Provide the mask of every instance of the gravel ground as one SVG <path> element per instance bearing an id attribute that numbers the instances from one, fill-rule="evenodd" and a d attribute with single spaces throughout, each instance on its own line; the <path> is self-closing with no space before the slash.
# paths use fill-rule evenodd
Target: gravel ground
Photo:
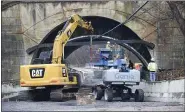
<path id="1" fill-rule="evenodd" d="M 2 111 L 185 111 L 184 104 L 177 103 L 173 102 L 135 102 L 133 100 L 125 102 L 123 102 L 119 100 L 115 100 L 112 102 L 106 102 L 102 100 L 100 101 L 96 101 L 96 103 L 95 104 L 79 105 L 77 104 L 76 100 L 72 100 L 68 101 L 62 102 L 42 101 L 38 102 L 28 101 L 16 101 L 2 102 Z"/>
<path id="2" fill-rule="evenodd" d="M 112 102 L 98 101 L 94 104 L 82 105 L 77 105 L 76 101 L 74 100 L 69 100 L 71 101 L 59 102 L 50 102 L 52 101 L 45 102 L 41 102 L 23 101 L 17 101 L 2 102 L 2 111 L 114 111 L 112 110 L 119 111 L 184 111 L 184 105 L 178 103 L 170 102 L 172 103 L 162 102 L 135 102 L 131 101 L 127 102 L 115 101 Z"/>

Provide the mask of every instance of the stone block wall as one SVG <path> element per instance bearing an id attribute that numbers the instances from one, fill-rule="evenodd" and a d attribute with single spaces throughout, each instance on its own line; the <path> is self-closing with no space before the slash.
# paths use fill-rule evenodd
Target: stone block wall
<path id="1" fill-rule="evenodd" d="M 23 59 L 24 59 L 25 53 L 24 47 L 24 43 L 21 32 L 22 28 L 21 26 L 20 11 L 20 6 L 18 5 L 14 5 L 14 6 L 9 8 L 2 11 L 2 25 L 1 23 L 2 28 L 1 37 L 2 35 L 1 41 L 2 45 L 1 46 L 2 60 L 2 64 L 1 68 L 2 72 L 2 81 L 4 82 L 14 79 L 14 80 L 18 80 L 19 78 L 19 69 L 20 65 L 25 63 Z"/>
<path id="2" fill-rule="evenodd" d="M 159 66 L 160 68 L 165 69 L 175 69 L 184 67 L 185 59 L 184 55 L 185 51 L 185 39 L 183 35 L 181 30 L 180 29 L 178 24 L 175 19 L 175 18 L 170 19 L 164 20 L 159 21 L 159 27 L 157 43 L 158 50 L 157 54 L 158 52 L 157 62 L 160 63 Z"/>
<path id="3" fill-rule="evenodd" d="M 7 81 L 13 79 L 19 79 L 19 66 L 23 64 L 29 64 L 32 57 L 32 55 L 26 55 L 26 49 L 35 45 L 41 41 L 47 34 L 50 31 L 58 25 L 65 21 L 71 14 L 77 13 L 83 16 L 100 16 L 109 18 L 120 22 L 124 22 L 129 16 L 131 14 L 144 3 L 144 1 L 136 2 L 107 1 L 105 2 L 54 2 L 56 3 L 49 2 L 45 2 L 39 3 L 35 2 L 21 3 L 14 5 L 2 11 L 2 33 L 1 31 L 2 39 L 2 80 Z M 170 69 L 175 68 L 184 67 L 185 43 L 185 39 L 182 34 L 176 21 L 171 12 L 167 3 L 165 2 L 149 2 L 144 8 L 136 14 L 133 20 L 126 24 L 126 26 L 133 30 L 138 36 L 144 39 L 149 42 L 153 42 L 156 46 L 155 51 L 151 51 L 151 55 L 155 57 L 158 64 L 160 68 L 165 69 Z M 82 50 L 87 50 L 88 48 L 84 48 L 79 49 L 77 54 L 73 53 L 71 55 L 70 62 L 82 63 L 78 60 L 89 61 L 89 56 L 88 51 L 83 52 Z M 182 15 L 185 16 L 185 11 L 181 10 Z M 79 54 L 86 53 L 82 56 Z"/>

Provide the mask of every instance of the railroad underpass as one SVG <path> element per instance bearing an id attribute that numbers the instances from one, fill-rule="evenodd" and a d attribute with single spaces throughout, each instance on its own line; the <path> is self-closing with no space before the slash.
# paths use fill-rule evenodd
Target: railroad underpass
<path id="1" fill-rule="evenodd" d="M 184 31 L 177 18 L 170 6 L 168 2 L 149 2 L 135 14 L 133 16 L 128 22 L 119 26 L 112 31 L 105 34 L 103 34 L 121 23 L 123 23 L 140 7 L 145 3 L 143 2 L 137 2 L 107 1 L 97 2 L 99 1 L 90 2 L 86 1 L 82 2 L 46 2 L 25 2 L 8 2 L 2 5 L 2 30 L 1 34 L 2 38 L 2 80 L 2 107 L 2 111 L 29 111 L 32 107 L 31 111 L 62 111 L 73 110 L 106 111 L 110 111 L 114 110 L 121 111 L 184 111 L 184 95 L 185 57 L 185 40 L 183 32 Z M 101 101 L 97 101 L 93 104 L 79 105 L 74 98 L 63 101 L 42 101 L 36 102 L 26 99 L 22 101 L 18 99 L 20 91 L 24 92 L 28 90 L 28 88 L 20 88 L 19 81 L 19 69 L 20 65 L 33 63 L 34 59 L 39 57 L 40 53 L 44 51 L 52 50 L 54 40 L 59 31 L 61 30 L 69 17 L 75 13 L 81 15 L 85 20 L 90 21 L 95 31 L 92 33 L 86 31 L 81 28 L 77 28 L 65 47 L 64 52 L 66 61 L 74 68 L 84 74 L 94 73 L 99 70 L 86 67 L 87 64 L 92 62 L 98 62 L 95 53 L 99 48 L 103 48 L 108 41 L 113 44 L 123 48 L 128 57 L 135 63 L 142 63 L 145 70 L 147 71 L 147 66 L 153 56 L 154 57 L 159 67 L 157 74 L 157 78 L 155 82 L 150 82 L 147 75 L 141 77 L 142 83 L 135 88 L 142 88 L 145 92 L 145 102 L 136 102 L 132 99 L 129 101 L 121 101 L 119 98 L 112 102 L 107 102 L 102 99 Z M 171 3 L 177 7 L 179 14 L 183 19 L 185 18 L 184 3 L 173 2 Z M 90 45 L 92 38 L 92 46 Z"/>

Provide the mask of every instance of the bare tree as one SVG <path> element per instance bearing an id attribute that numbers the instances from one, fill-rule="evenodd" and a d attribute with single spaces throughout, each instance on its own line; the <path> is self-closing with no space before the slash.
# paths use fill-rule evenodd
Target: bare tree
<path id="1" fill-rule="evenodd" d="M 171 10 L 174 15 L 176 20 L 179 25 L 182 32 L 185 38 L 185 20 L 180 13 L 177 7 L 176 2 L 172 1 L 167 1 L 168 4 Z M 183 1 L 182 3 L 184 3 Z M 178 1 L 178 3 L 179 3 L 179 2 Z"/>

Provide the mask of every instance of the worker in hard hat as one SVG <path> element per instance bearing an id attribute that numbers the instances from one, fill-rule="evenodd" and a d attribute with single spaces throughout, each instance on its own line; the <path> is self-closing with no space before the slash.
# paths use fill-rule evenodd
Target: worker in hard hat
<path id="1" fill-rule="evenodd" d="M 125 54 L 124 53 L 124 58 L 126 62 L 126 65 L 128 68 L 129 64 L 129 59 L 127 55 Z"/>
<path id="2" fill-rule="evenodd" d="M 127 66 L 126 63 L 123 62 L 121 65 L 119 72 L 128 72 Z"/>
<path id="3" fill-rule="evenodd" d="M 133 64 L 131 60 L 129 60 L 129 64 L 128 67 L 129 69 L 133 69 L 134 68 Z"/>
<path id="4" fill-rule="evenodd" d="M 149 66 L 147 67 L 150 72 L 150 81 L 155 81 L 156 77 L 157 65 L 155 62 L 154 58 L 151 58 L 151 62 L 147 65 Z"/>
<path id="5" fill-rule="evenodd" d="M 111 50 L 112 48 L 111 44 L 110 46 L 110 41 L 108 41 L 106 45 L 106 49 L 107 49 Z"/>

